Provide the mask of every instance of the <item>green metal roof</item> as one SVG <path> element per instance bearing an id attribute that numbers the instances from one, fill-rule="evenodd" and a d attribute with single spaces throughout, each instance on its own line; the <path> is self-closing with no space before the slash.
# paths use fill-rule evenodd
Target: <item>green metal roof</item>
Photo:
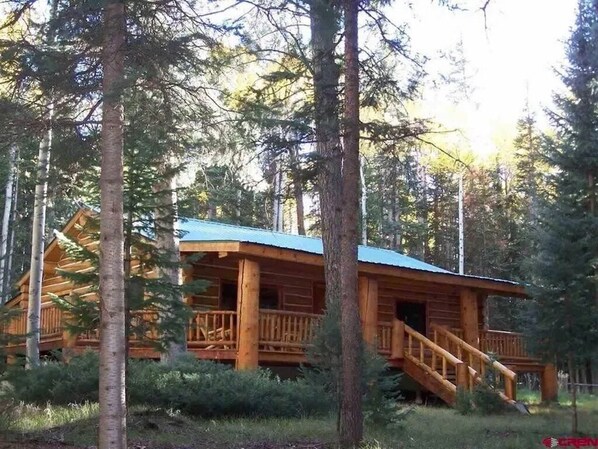
<path id="1" fill-rule="evenodd" d="M 229 241 L 252 243 L 322 255 L 323 251 L 322 242 L 320 238 L 289 234 L 267 230 L 233 225 L 216 222 L 193 219 L 181 219 L 179 225 L 182 232 L 181 242 L 231 242 Z M 452 272 L 391 250 L 360 245 L 358 251 L 359 261 L 364 262 L 431 272 L 450 274 Z"/>

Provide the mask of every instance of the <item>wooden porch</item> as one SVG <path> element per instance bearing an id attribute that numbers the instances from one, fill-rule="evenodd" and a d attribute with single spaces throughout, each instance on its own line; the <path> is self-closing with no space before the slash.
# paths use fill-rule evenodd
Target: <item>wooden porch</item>
<path id="1" fill-rule="evenodd" d="M 454 403 L 457 387 L 470 389 L 479 383 L 484 383 L 491 371 L 495 386 L 506 401 L 516 400 L 516 371 L 536 371 L 543 374 L 543 396 L 548 400 L 553 393 L 549 384 L 552 365 L 545 365 L 528 355 L 522 335 L 517 333 L 482 329 L 479 333 L 479 349 L 462 340 L 463 331 L 433 323 L 427 337 L 396 318 L 391 322 L 377 322 L 373 337 L 363 330 L 367 343 L 375 346 L 378 352 L 387 359 L 391 366 L 401 369 L 424 387 L 450 404 Z M 240 370 L 252 368 L 247 360 L 255 360 L 257 364 L 296 364 L 306 362 L 305 352 L 313 338 L 322 315 L 278 310 L 258 309 L 254 342 L 252 332 L 235 311 L 221 310 L 194 310 L 187 329 L 188 350 L 200 359 L 220 360 L 234 362 Z M 41 347 L 43 351 L 60 350 L 74 354 L 99 347 L 99 331 L 92 331 L 73 336 L 63 329 L 67 318 L 53 303 L 45 303 L 42 308 L 41 321 Z M 132 339 L 130 349 L 132 357 L 156 358 L 160 355 L 147 343 Z M 26 334 L 26 313 L 23 309 L 10 323 L 7 333 L 17 336 Z M 136 313 L 134 318 L 148 323 L 147 339 L 157 338 L 150 323 L 158 318 L 155 312 Z M 7 350 L 11 357 L 24 352 L 24 338 L 19 338 L 8 346 Z M 241 351 L 253 351 L 243 360 Z"/>

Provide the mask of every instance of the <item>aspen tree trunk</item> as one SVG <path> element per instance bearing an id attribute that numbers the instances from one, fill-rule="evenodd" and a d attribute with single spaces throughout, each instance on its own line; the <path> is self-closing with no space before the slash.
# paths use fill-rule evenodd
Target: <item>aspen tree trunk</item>
<path id="1" fill-rule="evenodd" d="M 45 238 L 45 230 L 47 202 L 48 177 L 52 139 L 52 104 L 50 104 L 46 113 L 47 127 L 39 147 L 37 174 L 35 193 L 32 232 L 32 243 L 28 300 L 26 350 L 26 367 L 30 368 L 39 365 L 40 356 L 41 296 L 43 273 Z"/>
<path id="2" fill-rule="evenodd" d="M 16 231 L 15 233 L 17 218 L 17 209 L 19 194 L 19 180 L 18 157 L 17 158 L 17 164 L 15 172 L 14 191 L 11 214 L 11 225 L 9 229 L 9 244 L 7 250 L 7 257 L 5 273 L 6 278 L 5 285 L 6 285 L 5 298 L 9 295 L 12 285 L 12 272 L 14 250 L 15 246 L 14 244 Z"/>
<path id="3" fill-rule="evenodd" d="M 103 66 L 103 108 L 101 138 L 101 171 L 100 180 L 101 200 L 100 223 L 100 307 L 101 311 L 100 334 L 99 404 L 100 408 L 98 449 L 126 449 L 126 406 L 125 383 L 126 368 L 125 337 L 125 321 L 123 223 L 123 118 L 122 91 L 124 79 L 125 30 L 125 9 L 123 0 L 106 0 L 103 19 L 104 29 L 102 58 Z"/>
<path id="4" fill-rule="evenodd" d="M 361 192 L 361 241 L 362 245 L 367 245 L 368 242 L 367 237 L 367 188 L 365 180 L 365 175 L 364 164 L 365 166 L 364 158 L 360 158 L 360 170 Z"/>
<path id="5" fill-rule="evenodd" d="M 281 163 L 277 161 L 273 162 L 274 167 L 273 204 L 273 230 L 283 232 L 283 222 L 282 197 L 282 170 Z"/>
<path id="6" fill-rule="evenodd" d="M 155 212 L 156 234 L 156 246 L 163 254 L 169 258 L 169 264 L 159 268 L 159 275 L 172 285 L 180 285 L 182 280 L 181 271 L 179 267 L 179 242 L 177 224 L 177 183 L 172 166 L 168 163 L 162 177 L 162 181 L 155 186 L 155 192 L 160 200 Z M 161 360 L 166 363 L 171 363 L 187 351 L 185 327 L 179 330 L 173 330 L 173 334 L 166 336 L 169 341 L 166 352 L 161 355 Z M 183 295 L 179 292 L 168 300 L 183 302 Z"/>
<path id="7" fill-rule="evenodd" d="M 12 214 L 15 191 L 17 158 L 17 148 L 14 144 L 10 146 L 9 161 L 9 171 L 5 188 L 5 200 L 2 218 L 2 228 L 0 238 L 0 304 L 4 303 L 6 299 L 8 289 L 9 273 L 7 269 L 7 261 L 9 257 L 8 250 L 11 232 L 9 231 L 12 227 L 10 222 Z"/>
<path id="8" fill-rule="evenodd" d="M 236 208 L 236 223 L 237 225 L 241 225 L 241 212 L 242 196 L 242 192 L 240 188 L 238 191 L 237 189 Z"/>
<path id="9" fill-rule="evenodd" d="M 41 303 L 41 293 L 43 277 L 45 240 L 45 228 L 47 205 L 48 176 L 52 141 L 53 100 L 51 92 L 44 117 L 46 128 L 39 147 L 37 174 L 33 214 L 31 255 L 27 319 L 26 358 L 26 367 L 30 368 L 39 364 L 40 353 Z M 54 30 L 52 26 L 48 29 L 45 41 L 50 47 L 54 42 Z M 57 0 L 51 0 L 50 5 L 50 19 L 56 18 Z"/>
<path id="10" fill-rule="evenodd" d="M 464 198 L 463 183 L 463 175 L 461 172 L 459 176 L 458 208 L 459 222 L 458 224 L 459 228 L 459 274 L 464 274 L 464 206 L 463 202 Z"/>
<path id="11" fill-rule="evenodd" d="M 291 150 L 292 183 L 293 181 L 293 192 L 295 200 L 298 235 L 306 235 L 305 224 L 304 202 L 303 197 L 303 189 L 301 173 L 299 166 L 299 159 L 298 148 L 296 147 Z"/>
<path id="12" fill-rule="evenodd" d="M 345 94 L 343 146 L 344 146 L 342 197 L 343 208 L 341 246 L 341 330 L 342 352 L 342 391 L 340 431 L 341 444 L 345 447 L 358 447 L 363 437 L 363 421 L 361 380 L 362 362 L 362 334 L 359 313 L 358 290 L 358 234 L 359 212 L 359 63 L 358 34 L 358 16 L 359 0 L 344 0 L 345 46 Z"/>

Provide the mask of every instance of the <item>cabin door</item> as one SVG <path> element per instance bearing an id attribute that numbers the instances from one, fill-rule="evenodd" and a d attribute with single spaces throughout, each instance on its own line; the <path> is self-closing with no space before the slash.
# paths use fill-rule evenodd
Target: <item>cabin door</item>
<path id="1" fill-rule="evenodd" d="M 396 303 L 396 318 L 404 322 L 418 332 L 425 335 L 426 333 L 426 304 L 422 302 L 411 302 L 398 300 Z"/>

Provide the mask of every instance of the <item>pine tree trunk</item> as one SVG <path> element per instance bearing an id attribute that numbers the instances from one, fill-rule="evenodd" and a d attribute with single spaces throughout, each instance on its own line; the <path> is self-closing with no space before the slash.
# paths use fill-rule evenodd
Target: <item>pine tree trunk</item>
<path id="1" fill-rule="evenodd" d="M 154 193 L 159 197 L 158 206 L 155 212 L 155 218 L 156 246 L 161 255 L 169 260 L 170 265 L 159 267 L 159 276 L 175 287 L 181 284 L 181 273 L 179 267 L 179 242 L 177 224 L 177 188 L 176 177 L 171 165 L 167 163 L 166 168 L 161 177 L 162 181 L 154 186 Z M 166 363 L 171 363 L 187 351 L 186 333 L 184 326 L 182 329 L 174 329 L 166 336 L 168 341 L 166 352 L 161 355 L 161 360 Z M 183 303 L 183 297 L 181 293 L 173 291 L 172 296 L 168 298 L 170 301 Z M 165 319 L 170 318 L 165 315 Z"/>
<path id="2" fill-rule="evenodd" d="M 569 378 L 571 390 L 572 398 L 572 435 L 578 435 L 578 421 L 577 398 L 577 385 L 578 381 L 576 375 L 576 368 L 573 355 L 569 353 L 568 362 Z"/>
<path id="3" fill-rule="evenodd" d="M 103 110 L 101 136 L 101 173 L 100 180 L 101 200 L 100 223 L 100 290 L 101 312 L 100 336 L 99 435 L 98 449 L 126 449 L 126 406 L 125 383 L 126 368 L 125 339 L 125 323 L 123 223 L 123 120 L 122 91 L 124 79 L 125 29 L 125 9 L 123 0 L 107 0 L 104 12 L 104 37 L 102 57 L 103 65 Z"/>
<path id="4" fill-rule="evenodd" d="M 313 77 L 314 87 L 316 148 L 318 159 L 317 189 L 319 194 L 326 289 L 326 304 L 338 304 L 340 300 L 340 233 L 338 228 L 341 221 L 341 192 L 342 188 L 341 169 L 341 156 L 338 88 L 340 71 L 335 59 L 335 51 L 339 13 L 335 8 L 336 0 L 314 0 L 310 6 L 310 14 L 313 60 Z"/>
<path id="5" fill-rule="evenodd" d="M 304 204 L 303 197 L 303 188 L 298 180 L 297 182 L 294 182 L 294 192 L 296 208 L 297 226 L 297 231 L 299 235 L 306 235 L 305 222 Z"/>
<path id="6" fill-rule="evenodd" d="M 26 366 L 30 368 L 39 365 L 40 355 L 40 336 L 41 302 L 45 241 L 45 230 L 47 203 L 48 177 L 52 139 L 52 105 L 50 104 L 46 115 L 47 127 L 39 147 L 37 174 L 35 193 L 33 218 L 30 272 L 28 301 L 26 349 Z"/>
<path id="7" fill-rule="evenodd" d="M 593 172 L 589 172 L 588 175 L 589 202 L 588 208 L 591 216 L 596 218 L 597 212 L 596 189 L 595 177 Z M 594 297 L 597 308 L 598 306 L 598 287 L 594 284 Z M 594 269 L 594 275 L 598 277 L 598 269 Z M 595 248 L 594 255 L 598 255 L 598 248 Z"/>
<path id="8" fill-rule="evenodd" d="M 129 197 L 129 208 L 125 222 L 123 251 L 124 253 L 123 273 L 125 289 L 125 369 L 128 374 L 128 361 L 130 353 L 130 343 L 132 327 L 131 300 L 136 293 L 135 285 L 132 276 L 132 268 L 133 232 L 134 222 L 133 203 L 133 199 Z"/>
<path id="9" fill-rule="evenodd" d="M 358 16 L 359 0 L 345 0 L 345 70 L 344 146 L 342 196 L 343 213 L 342 217 L 341 256 L 341 330 L 342 352 L 342 392 L 340 434 L 341 444 L 345 447 L 358 447 L 363 437 L 363 422 L 361 376 L 362 366 L 362 337 L 359 313 L 358 290 L 358 234 L 359 212 L 359 63 L 358 54 Z"/>
<path id="10" fill-rule="evenodd" d="M 432 254 L 432 259 L 431 263 L 442 266 L 443 265 L 440 260 L 440 244 L 441 240 L 440 229 L 439 222 L 440 224 L 439 199 L 438 190 L 439 189 L 435 188 L 433 194 L 433 212 L 432 233 L 432 237 L 434 244 Z"/>
<path id="11" fill-rule="evenodd" d="M 0 238 L 0 304 L 4 303 L 8 292 L 8 282 L 9 274 L 7 269 L 8 251 L 10 236 L 11 220 L 15 191 L 17 156 L 17 148 L 14 144 L 10 146 L 9 161 L 9 168 L 7 180 L 5 188 L 5 200 L 2 218 L 2 226 Z"/>
<path id="12" fill-rule="evenodd" d="M 392 176 L 392 191 L 391 202 L 392 236 L 392 250 L 400 250 L 400 240 L 398 230 L 400 226 L 400 212 L 398 204 L 398 198 L 397 185 L 398 181 L 397 166 L 397 161 L 393 160 L 392 168 L 391 172 Z"/>

